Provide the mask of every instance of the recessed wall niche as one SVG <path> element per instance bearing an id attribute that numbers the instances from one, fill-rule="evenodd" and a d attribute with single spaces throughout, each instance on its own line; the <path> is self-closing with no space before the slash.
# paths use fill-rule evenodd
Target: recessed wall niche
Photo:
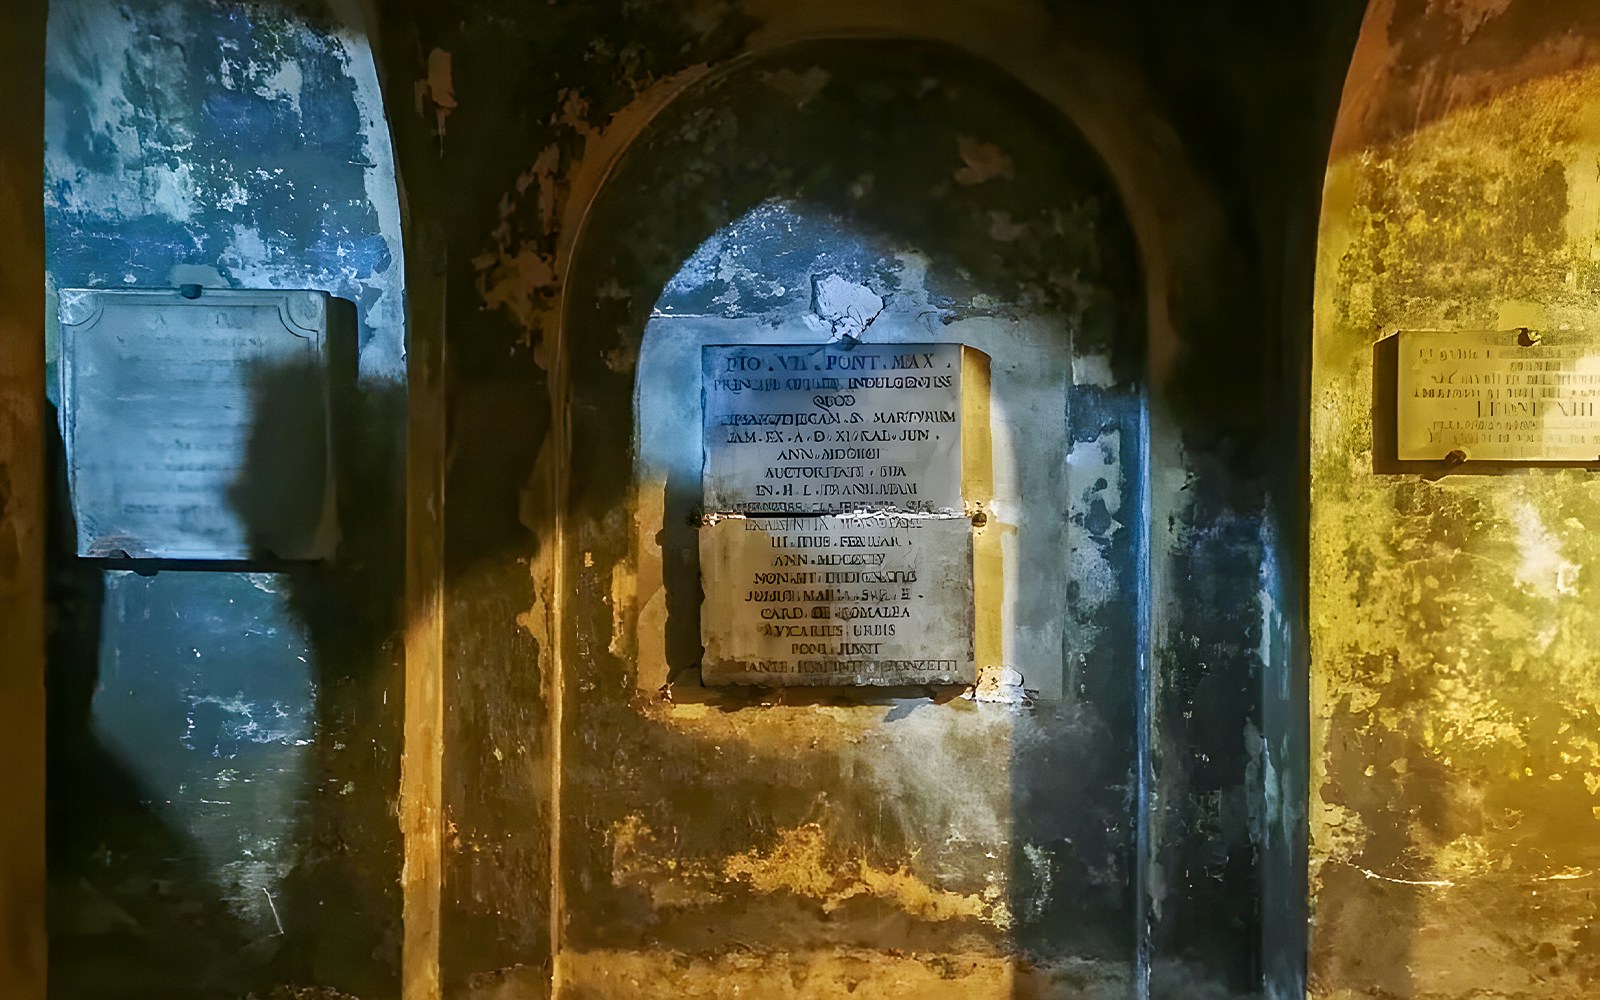
<path id="1" fill-rule="evenodd" d="M 583 802 L 584 823 L 563 826 L 565 858 L 610 858 L 619 836 L 635 846 L 624 875 L 607 864 L 567 873 L 575 905 L 564 922 L 572 969 L 622 937 L 650 946 L 712 938 L 753 905 L 777 906 L 770 933 L 796 947 L 880 946 L 881 906 L 905 922 L 906 947 L 1105 961 L 1106 976 L 1125 976 L 1134 960 L 1135 763 L 1143 426 L 1141 293 L 1131 234 L 1102 165 L 1069 123 L 996 70 L 941 50 L 899 43 L 839 42 L 788 49 L 682 94 L 626 152 L 591 209 L 576 248 L 565 309 L 572 443 L 569 555 L 583 578 L 610 565 L 610 588 L 574 587 L 561 616 L 583 656 L 570 661 L 563 721 L 563 798 Z M 722 458 L 708 452 L 707 421 L 745 406 L 718 399 L 705 359 L 808 357 L 982 357 L 982 392 L 964 384 L 950 421 L 983 462 L 944 481 L 936 463 L 825 476 L 812 485 L 947 489 L 919 515 L 937 515 L 952 535 L 927 547 L 952 559 L 929 570 L 945 581 L 971 568 L 971 630 L 949 629 L 949 660 L 970 662 L 971 674 L 930 672 L 903 686 L 841 669 L 824 684 L 717 684 L 714 642 L 754 588 L 709 564 L 707 531 L 728 531 L 721 507 L 801 498 L 753 488 L 833 461 L 775 458 L 748 483 L 728 483 Z M 950 920 L 872 896 L 842 905 L 796 893 L 763 900 L 739 877 L 714 877 L 797 837 L 866 870 L 900 871 L 968 908 Z M 907 424 L 935 434 L 934 403 L 899 406 L 859 398 L 825 401 L 844 427 L 872 424 L 880 406 L 930 413 Z M 864 602 L 799 593 L 808 624 Z M 782 652 L 832 672 L 842 649 L 825 645 Z M 749 823 L 706 823 L 693 802 L 724 802 Z M 834 550 L 889 555 L 888 532 Z M 925 622 L 914 636 L 919 654 L 945 644 Z M 648 780 L 610 762 L 649 759 Z M 837 511 L 784 509 L 788 517 L 840 516 Z"/>

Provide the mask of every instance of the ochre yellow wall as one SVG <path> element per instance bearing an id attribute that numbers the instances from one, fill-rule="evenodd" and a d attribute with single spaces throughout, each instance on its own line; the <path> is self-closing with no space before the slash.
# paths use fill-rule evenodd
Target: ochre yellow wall
<path id="1" fill-rule="evenodd" d="M 1376 473 L 1372 462 L 1373 344 L 1399 329 L 1600 329 L 1600 13 L 1593 5 L 1532 0 L 1420 5 L 1379 0 L 1369 9 L 1338 123 L 1323 210 L 1316 299 L 1312 412 L 1312 542 L 1311 997 L 1572 998 L 1600 993 L 1600 665 L 1600 478 L 1582 469 L 1531 469 L 1438 478 Z"/>

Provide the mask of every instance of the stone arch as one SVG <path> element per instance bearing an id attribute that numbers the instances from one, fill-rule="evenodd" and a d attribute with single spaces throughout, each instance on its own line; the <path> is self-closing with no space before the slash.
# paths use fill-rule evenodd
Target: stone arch
<path id="1" fill-rule="evenodd" d="M 748 903 L 747 887 L 736 878 L 709 876 L 742 851 L 759 858 L 766 852 L 792 850 L 802 843 L 819 851 L 850 850 L 850 812 L 861 809 L 872 792 L 838 785 L 845 807 L 824 822 L 801 822 L 781 806 L 762 822 L 767 834 L 753 839 L 676 841 L 674 849 L 685 851 L 668 876 L 665 859 L 652 855 L 663 848 L 661 826 L 672 824 L 671 808 L 662 808 L 666 793 L 613 794 L 584 778 L 595 771 L 582 762 L 599 744 L 631 757 L 646 747 L 669 763 L 721 739 L 759 748 L 764 724 L 805 731 L 805 723 L 793 720 L 813 710 L 803 700 L 797 705 L 748 703 L 768 721 L 740 726 L 727 711 L 741 702 L 701 688 L 681 674 L 693 658 L 694 637 L 683 635 L 681 623 L 695 602 L 692 566 L 679 577 L 675 612 L 652 602 L 652 587 L 661 587 L 662 563 L 672 564 L 671 556 L 650 563 L 651 535 L 679 536 L 685 486 L 667 487 L 665 504 L 644 497 L 637 532 L 629 532 L 633 501 L 624 484 L 642 485 L 617 457 L 638 453 L 650 430 L 618 417 L 637 403 L 659 402 L 660 385 L 651 388 L 638 367 L 651 362 L 648 350 L 650 317 L 675 310 L 694 312 L 701 307 L 687 301 L 707 290 L 681 278 L 678 262 L 707 252 L 702 240 L 735 243 L 750 236 L 750 227 L 807 228 L 819 242 L 837 239 L 845 257 L 861 252 L 861 244 L 838 231 L 852 229 L 852 222 L 828 222 L 805 205 L 793 210 L 769 201 L 771 184 L 762 197 L 747 196 L 739 181 L 727 177 L 735 212 L 719 222 L 688 220 L 680 240 L 693 233 L 683 245 L 644 248 L 628 226 L 647 216 L 647 204 L 619 196 L 629 210 L 605 203 L 621 189 L 659 194 L 669 188 L 665 210 L 693 212 L 699 196 L 673 188 L 670 171 L 652 175 L 653 184 L 643 184 L 631 170 L 644 148 L 677 164 L 683 177 L 700 168 L 693 154 L 662 153 L 676 131 L 714 132 L 719 126 L 710 112 L 728 92 L 759 86 L 775 88 L 773 103 L 804 106 L 832 85 L 839 56 L 829 63 L 829 50 L 854 51 L 858 60 L 869 61 L 878 53 L 929 44 L 925 39 L 897 40 L 866 32 L 848 32 L 843 40 L 824 31 L 819 38 L 796 39 L 768 48 L 759 47 L 711 75 L 695 74 L 636 119 L 629 118 L 624 138 L 614 141 L 609 133 L 602 140 L 604 152 L 593 168 L 587 154 L 575 180 L 568 216 L 578 235 L 564 237 L 559 329 L 551 361 L 554 434 L 559 448 L 550 458 L 552 505 L 562 505 L 556 528 L 560 542 L 550 589 L 558 602 L 555 660 L 561 663 L 558 685 L 583 693 L 565 700 L 560 715 L 562 749 L 558 802 L 572 802 L 596 823 L 604 816 L 614 838 L 627 829 L 639 852 L 628 875 L 610 874 L 622 900 L 684 892 L 696 900 L 691 918 L 682 907 L 666 904 L 650 919 L 663 923 L 663 943 L 674 934 L 709 934 L 723 908 Z M 1010 947 L 1045 958 L 1035 980 L 1013 984 L 1020 990 L 1049 982 L 1062 972 L 1058 962 L 1090 959 L 1105 982 L 1132 984 L 1149 976 L 1149 945 L 1143 929 L 1146 864 L 1139 854 L 1150 846 L 1143 807 L 1128 808 L 1128 793 L 1140 802 L 1148 787 L 1141 776 L 1149 772 L 1148 746 L 1138 736 L 1148 704 L 1141 686 L 1148 681 L 1134 664 L 1143 663 L 1148 636 L 1140 627 L 1149 618 L 1150 582 L 1139 571 L 1149 511 L 1139 506 L 1147 492 L 1149 419 L 1145 410 L 1145 304 L 1151 296 L 1134 260 L 1133 227 L 1122 221 L 1121 185 L 1106 179 L 1102 159 L 1075 135 L 1074 125 L 1061 120 L 1055 133 L 1082 172 L 1062 174 L 1068 187 L 1089 175 L 1096 180 L 1084 182 L 1101 204 L 1097 234 L 1106 238 L 1111 291 L 1078 303 L 1074 319 L 1061 323 L 1083 341 L 1071 349 L 1082 391 L 1074 409 L 1084 425 L 1070 431 L 1063 423 L 1060 445 L 1085 434 L 1078 462 L 1110 440 L 1125 449 L 1078 484 L 1085 506 L 1061 515 L 1083 524 L 1097 501 L 1103 517 L 1107 498 L 1092 496 L 1111 479 L 1112 508 L 1128 511 L 1117 554 L 1103 564 L 1101 579 L 1122 582 L 1120 595 L 1099 594 L 1102 605 L 1075 624 L 1081 633 L 1060 644 L 1079 660 L 1078 671 L 1062 666 L 1062 679 L 1070 673 L 1091 697 L 1063 697 L 1061 679 L 1051 685 L 1052 721 L 1013 730 L 1004 708 L 982 705 L 977 711 L 996 715 L 988 724 L 990 777 L 1004 793 L 982 813 L 1003 827 L 1037 809 L 1038 816 L 1018 824 L 1019 830 L 1032 824 L 1034 839 L 1010 849 L 1002 873 L 987 876 L 1007 886 L 998 901 L 953 903 L 949 913 L 907 933 L 927 947 L 943 939 L 951 927 L 978 926 L 988 935 L 991 952 L 975 961 L 974 977 L 991 977 L 987 989 L 1010 983 Z M 557 962 L 572 971 L 561 974 L 564 981 L 605 974 L 609 966 L 640 960 L 604 949 L 607 936 L 619 933 L 584 914 L 590 906 L 610 920 L 633 904 L 608 903 L 591 889 L 555 919 L 564 929 Z M 1058 775 L 1064 757 L 1088 758 L 1097 738 L 1112 747 L 1104 772 L 1090 766 L 1081 788 L 1085 800 L 1101 802 L 1084 810 L 1080 819 L 1099 816 L 1100 839 L 1074 829 L 1041 805 L 1048 774 Z M 850 732 L 871 732 L 867 719 L 885 703 L 846 697 L 857 702 L 857 721 L 822 727 L 813 735 L 827 748 L 817 755 L 823 762 L 800 765 L 802 775 L 851 768 Z M 808 909 L 827 902 L 806 899 L 779 905 L 785 934 L 810 935 Z M 871 843 L 855 843 L 853 857 L 867 870 L 888 870 L 904 859 Z M 594 857 L 594 848 L 564 823 L 556 835 L 573 837 L 572 843 L 557 848 L 560 856 Z M 885 843 L 907 845 L 925 833 L 914 819 L 885 835 Z M 1028 864 L 1078 871 L 1054 884 L 1040 887 Z M 928 65 L 961 64 L 961 57 L 934 44 L 919 51 Z M 721 779 L 684 778 L 682 789 L 698 798 L 710 795 Z M 590 566 L 608 567 L 611 583 L 602 594 L 576 581 L 590 578 Z M 935 726 L 908 741 L 961 739 L 959 723 L 945 730 Z M 903 237 L 892 218 L 887 225 L 869 224 L 861 228 L 884 230 L 878 253 Z M 758 788 L 763 779 L 736 771 L 727 788 Z M 941 296 L 923 287 L 907 288 L 919 309 Z M 630 675 L 619 686 L 596 687 L 589 677 Z M 969 870 L 946 883 L 956 887 L 984 877 L 969 864 Z M 1097 651 L 1081 642 L 1095 629 L 1107 640 Z M 1014 748 L 1031 742 L 1038 753 L 1018 752 L 1022 764 L 1012 769 Z M 1092 869 L 1098 869 L 1114 886 L 1090 887 Z M 918 882 L 920 888 L 957 899 L 960 893 Z M 995 217 L 991 229 L 1019 225 L 1016 219 Z M 713 956 L 698 974 L 720 976 Z M 568 875 L 594 885 L 603 873 Z M 1140 263 L 1147 263 L 1153 251 L 1140 239 Z M 892 778 L 879 789 L 886 798 L 896 795 Z M 870 283 L 868 264 L 850 273 Z M 930 761 L 941 757 L 930 743 L 921 751 Z M 669 632 L 664 644 L 649 633 L 662 627 Z M 898 711 L 914 710 L 916 699 L 902 699 Z M 662 544 L 671 553 L 683 544 L 682 537 Z M 607 248 L 614 250 L 610 262 L 593 260 Z M 841 198 L 822 198 L 833 209 L 844 208 Z M 1089 531 L 1080 530 L 1080 544 L 1093 547 Z M 806 65 L 807 60 L 830 64 L 830 72 Z M 952 167 L 959 173 L 962 165 L 952 144 Z M 726 167 L 735 157 L 705 157 Z M 661 671 L 640 665 L 655 655 Z M 775 792 L 769 787 L 756 793 L 763 803 Z M 980 57 L 954 74 L 988 63 Z M 993 273 L 972 280 L 978 286 L 999 276 Z M 1056 247 L 1069 260 L 1079 248 Z M 668 424 L 683 415 L 658 411 Z M 1162 234 L 1139 234 L 1162 246 Z M 1094 710 L 1100 700 L 1108 715 L 1098 719 Z M 987 165 L 967 163 L 967 169 L 980 174 Z M 679 633 L 673 638 L 668 621 L 680 621 Z M 766 761 L 770 747 L 750 752 Z M 634 617 L 642 609 L 649 624 L 640 625 Z M 830 876 L 820 869 L 807 876 L 825 880 Z M 1076 837 L 1084 849 L 1063 848 Z M 849 156 L 834 154 L 842 171 Z M 671 774 L 682 776 L 682 768 L 668 763 Z M 660 301 L 651 290 L 667 286 Z M 1055 486 L 1066 494 L 1070 484 L 1065 480 Z M 653 495 L 658 486 L 647 484 L 644 494 Z M 1063 447 L 1062 467 L 1072 465 Z M 908 326 L 901 339 L 918 335 Z M 1120 808 L 1128 811 L 1120 820 L 1113 816 Z M 988 70 L 1004 78 L 1010 70 Z M 679 825 L 671 836 L 686 837 Z M 1018 918 L 1012 910 L 1034 911 Z M 1118 675 L 1113 659 L 1126 668 Z M 1070 362 L 1064 374 L 1073 382 Z M 1063 619 L 1074 614 L 1062 606 Z M 821 153 L 812 165 L 829 158 Z M 733 293 L 750 295 L 750 287 Z M 1059 106 L 1045 113 L 1060 115 Z M 1019 101 L 1039 100 L 1028 94 Z"/>

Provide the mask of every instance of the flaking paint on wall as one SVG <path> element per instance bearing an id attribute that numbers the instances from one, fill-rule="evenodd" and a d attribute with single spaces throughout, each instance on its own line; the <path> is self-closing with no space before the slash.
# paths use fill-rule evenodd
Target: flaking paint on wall
<path id="1" fill-rule="evenodd" d="M 429 210 L 448 247 L 457 301 L 449 309 L 453 429 L 446 546 L 453 554 L 446 682 L 454 719 L 447 736 L 463 842 L 497 856 L 499 879 L 447 875 L 445 981 L 471 996 L 643 996 L 659 991 L 765 995 L 1130 995 L 1144 974 L 1097 960 L 1022 971 L 994 942 L 950 941 L 934 963 L 900 948 L 893 923 L 867 948 L 849 942 L 795 947 L 792 936 L 816 925 L 815 899 L 673 880 L 674 867 L 770 850 L 779 833 L 818 824 L 843 851 L 861 849 L 881 871 L 906 862 L 923 882 L 968 897 L 986 887 L 949 880 L 1002 865 L 950 848 L 960 870 L 905 853 L 913 841 L 947 848 L 929 829 L 954 787 L 974 785 L 958 823 L 1028 826 L 1004 847 L 1014 934 L 1051 919 L 1117 936 L 1126 924 L 1096 918 L 1109 896 L 1143 880 L 1163 909 L 1121 940 L 1143 939 L 1156 996 L 1197 989 L 1257 988 L 1259 907 L 1293 908 L 1255 895 L 1259 860 L 1292 840 L 1293 808 L 1278 809 L 1281 839 L 1252 837 L 1247 780 L 1267 782 L 1273 760 L 1246 728 L 1266 652 L 1275 680 L 1291 673 L 1298 636 L 1264 612 L 1256 589 L 1290 609 L 1293 581 L 1261 585 L 1264 561 L 1286 557 L 1263 540 L 1261 491 L 1287 464 L 1257 419 L 1271 391 L 1217 397 L 1206 389 L 1275 377 L 1270 342 L 1284 322 L 1275 267 L 1293 185 L 1279 155 L 1315 146 L 1304 108 L 1249 107 L 1254 151 L 1211 149 L 1212 124 L 1176 124 L 1154 108 L 1212 99 L 1190 76 L 1193 44 L 1166 8 L 1141 55 L 1127 52 L 1075 4 L 913 2 L 869 4 L 533 5 L 503 17 L 462 16 L 412 4 L 421 37 L 393 59 L 408 80 L 426 76 L 425 51 L 449 50 L 462 106 L 441 146 L 430 108 L 409 122 L 416 162 L 440 162 Z M 738 246 L 709 238 L 761 201 L 717 168 L 806 144 L 754 142 L 714 88 L 675 108 L 665 102 L 718 79 L 740 54 L 759 64 L 741 81 L 805 112 L 826 104 L 848 74 L 811 55 L 758 63 L 796 40 L 887 35 L 940 40 L 927 59 L 943 73 L 958 51 L 980 53 L 1074 116 L 1105 155 L 1140 230 L 1145 299 L 1091 320 L 1156 342 L 1154 396 L 1173 396 L 1196 427 L 1190 443 L 1165 426 L 1117 428 L 1117 392 L 1137 366 L 1089 338 L 1077 344 L 1087 388 L 1072 416 L 1087 515 L 1073 530 L 1088 565 L 1150 524 L 1149 558 L 1161 613 L 1148 622 L 1071 622 L 1081 636 L 1147 629 L 1155 659 L 1136 668 L 1161 682 L 1128 695 L 1149 703 L 1162 784 L 1110 783 L 1127 809 L 1153 809 L 1149 874 L 1072 838 L 1068 810 L 1105 790 L 1077 768 L 1129 734 L 1084 728 L 1085 742 L 1062 748 L 1053 738 L 1088 721 L 1059 702 L 866 707 L 774 697 L 733 709 L 631 662 L 672 663 L 671 545 L 629 521 L 676 530 L 665 498 L 630 489 L 628 408 L 635 376 L 652 365 L 639 337 L 653 305 L 760 325 L 808 284 L 767 279 Z M 923 233 L 897 250 L 898 288 L 842 259 L 834 272 L 887 302 L 929 292 L 918 319 L 929 331 L 980 317 L 1004 325 L 1051 295 L 1091 297 L 1095 281 L 1068 268 L 975 266 L 970 279 L 949 282 Z M 960 141 L 943 142 L 928 200 L 994 199 L 976 211 L 926 215 L 1000 257 L 1094 227 L 1095 213 L 1037 217 L 1004 200 L 1036 158 L 986 121 L 958 131 L 1009 158 L 1015 175 L 963 186 Z M 660 225 L 640 241 L 599 224 L 605 201 L 629 189 L 621 157 L 682 139 L 704 146 L 645 189 L 634 216 Z M 1088 640 L 1063 660 L 1070 691 L 1127 689 L 1126 663 Z M 875 167 L 838 178 L 840 214 L 856 226 L 910 174 Z M 1039 763 L 1002 795 L 971 776 L 999 771 L 943 764 L 996 752 L 982 741 L 1014 741 Z M 1299 81 L 1305 66 L 1273 43 L 1215 73 L 1255 96 L 1264 63 Z M 1095 466 L 1156 469 L 1149 510 L 1106 499 Z M 518 734 L 552 762 L 553 785 L 525 784 L 489 749 Z M 713 939 L 728 927 L 772 929 L 755 953 Z M 551 820 L 554 905 L 534 887 Z M 848 899 L 825 934 L 853 934 L 861 897 Z M 658 291 L 682 269 L 693 296 L 659 301 Z M 834 129 L 817 131 L 813 149 L 852 153 Z M 1227 175 L 1229 208 L 1198 174 Z M 580 261 L 596 246 L 634 259 Z M 1292 945 L 1274 976 L 1294 981 Z M 1078 260 L 1079 245 L 1039 257 Z M 975 743 L 940 741 L 966 726 Z M 617 613 L 630 590 L 638 618 Z M 1188 142 L 1212 158 L 1197 170 Z M 693 110 L 682 130 L 665 119 Z"/>
<path id="2" fill-rule="evenodd" d="M 341 392 L 335 404 L 340 504 L 349 513 L 339 557 L 329 565 L 254 573 L 109 573 L 56 552 L 52 600 L 59 623 L 52 652 L 53 878 L 67 888 L 52 951 L 60 992 L 97 996 L 128 980 L 174 997 L 298 984 L 381 992 L 398 977 L 398 832 L 393 815 L 398 742 L 396 523 L 405 344 L 400 216 L 393 157 L 366 25 L 341 22 L 318 5 L 83 1 L 53 6 L 47 76 L 45 203 L 51 286 L 321 288 L 346 302 L 352 355 L 339 358 Z M 269 382 L 299 373 L 257 372 L 255 445 L 271 433 L 273 402 L 291 398 Z M 79 922 L 101 899 L 125 909 L 134 920 L 98 937 Z M 367 917 L 332 921 L 334 897 Z M 73 793 L 107 804 L 85 812 Z"/>
<path id="3" fill-rule="evenodd" d="M 1579 470 L 1514 470 L 1501 475 L 1380 475 L 1373 467 L 1373 342 L 1399 328 L 1492 329 L 1509 318 L 1559 329 L 1592 329 L 1599 222 L 1591 192 L 1600 143 L 1600 77 L 1591 65 L 1550 73 L 1531 54 L 1559 38 L 1591 49 L 1600 26 L 1575 11 L 1514 1 L 1416 10 L 1385 2 L 1370 10 L 1362 44 L 1375 46 L 1375 86 L 1352 80 L 1327 181 L 1319 268 L 1313 438 L 1313 892 L 1316 909 L 1312 995 L 1461 998 L 1489 993 L 1508 999 L 1584 995 L 1600 969 L 1591 883 L 1600 867 L 1592 738 L 1600 711 L 1591 647 L 1599 628 L 1588 595 L 1596 562 L 1592 474 Z M 1440 66 L 1459 64 L 1478 81 L 1474 101 L 1439 104 L 1415 85 Z"/>

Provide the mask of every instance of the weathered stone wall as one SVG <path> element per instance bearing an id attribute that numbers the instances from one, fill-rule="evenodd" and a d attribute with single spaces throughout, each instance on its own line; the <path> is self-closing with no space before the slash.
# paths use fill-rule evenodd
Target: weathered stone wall
<path id="1" fill-rule="evenodd" d="M 1112 11 L 1019 1 L 999 3 L 536 5 L 389 4 L 385 30 L 391 85 L 419 103 L 396 121 L 415 240 L 411 289 L 432 288 L 413 330 L 413 357 L 444 358 L 440 570 L 442 884 L 438 986 L 449 996 L 825 995 L 1126 996 L 1295 995 L 1301 963 L 1304 695 L 1302 500 L 1303 383 L 1317 186 L 1354 6 L 1186 11 L 1152 3 Z M 1019 913 L 1028 846 L 1066 887 L 1073 848 L 1010 835 L 1110 788 L 1100 769 L 1125 747 L 1096 738 L 1052 758 L 1075 696 L 1027 707 L 960 702 L 738 704 L 693 683 L 693 591 L 658 600 L 683 530 L 659 508 L 674 486 L 635 481 L 633 392 L 649 310 L 682 264 L 704 249 L 703 319 L 755 321 L 784 298 L 742 268 L 742 246 L 707 239 L 769 197 L 802 190 L 856 150 L 830 145 L 859 125 L 887 136 L 914 105 L 870 73 L 887 49 L 859 47 L 861 67 L 841 72 L 825 44 L 789 59 L 786 45 L 860 37 L 924 42 L 929 93 L 939 93 L 971 58 L 1028 90 L 1050 118 L 1085 136 L 1116 194 L 1102 210 L 1126 213 L 1141 267 L 1137 297 L 1110 325 L 1148 359 L 1148 414 L 1107 487 L 1130 489 L 1108 524 L 1089 497 L 1066 491 L 1087 531 L 1140 540 L 1118 609 L 1131 640 L 1094 650 L 1136 731 L 1122 807 L 1132 829 L 1131 915 L 1062 893 L 1085 908 L 1033 942 L 995 924 L 998 902 Z M 950 240 L 960 254 L 991 256 L 958 291 L 936 272 L 910 283 L 970 312 L 990 279 L 1032 266 L 992 233 L 1028 232 L 1038 205 L 983 204 L 983 228 L 925 178 L 959 188 L 960 148 L 945 138 L 907 175 L 864 169 L 848 179 L 883 201 L 945 207 L 871 235 L 869 260 Z M 839 197 L 799 208 L 801 221 L 873 222 Z M 833 101 L 859 110 L 806 133 L 804 107 Z M 794 119 L 789 134 L 763 133 L 761 115 L 732 110 L 741 99 Z M 815 272 L 817 250 L 854 245 L 819 234 L 797 252 L 796 274 Z M 1009 861 L 956 859 L 965 843 L 1005 843 Z M 997 326 L 1027 313 L 1007 289 Z M 1069 433 L 1095 443 L 1109 427 L 1097 419 Z M 1057 205 L 1073 203 L 1088 174 L 1073 173 Z M 972 135 L 1026 166 L 1005 141 Z M 1065 212 L 1059 232 L 1081 233 L 1083 221 Z M 1018 769 L 1038 779 L 1013 798 Z M 1078 933 L 1117 942 L 1097 953 Z"/>
<path id="2" fill-rule="evenodd" d="M 1600 972 L 1594 884 L 1600 873 L 1600 688 L 1595 681 L 1597 484 L 1584 469 L 1530 469 L 1425 477 L 1374 468 L 1374 342 L 1400 329 L 1479 330 L 1515 328 L 1594 330 L 1600 219 L 1596 166 L 1600 159 L 1600 17 L 1590 5 L 1525 2 L 1430 4 L 1384 0 L 1369 11 L 1346 89 L 1327 180 L 1318 268 L 1312 413 L 1313 883 L 1312 995 L 1321 998 L 1537 998 L 1590 996 Z"/>
<path id="3" fill-rule="evenodd" d="M 222 948 L 234 925 L 173 924 L 126 951 L 97 950 L 104 971 L 163 966 L 174 997 L 207 965 L 224 993 L 243 979 L 394 995 L 395 885 L 404 877 L 406 997 L 863 996 L 893 997 L 1292 996 L 1300 991 L 1304 795 L 1303 382 L 1317 188 L 1355 4 L 1121 5 L 1024 0 L 855 3 L 390 3 L 382 8 L 381 53 L 406 200 L 410 380 L 405 775 L 397 775 L 399 674 L 392 671 L 398 520 L 357 503 L 368 558 L 274 598 L 242 576 L 265 619 L 293 626 L 311 661 L 276 679 L 321 678 L 307 732 L 351 734 L 276 769 L 280 790 L 331 780 L 269 854 L 292 868 L 308 916 L 281 940 L 258 933 L 274 910 L 200 893 L 201 914 L 243 913 L 255 931 Z M 670 527 L 636 481 L 633 392 L 655 296 L 712 234 L 766 199 L 824 190 L 797 218 L 845 226 L 846 237 L 804 237 L 795 273 L 866 264 L 852 276 L 990 336 L 1104 333 L 1071 369 L 1064 496 L 1027 498 L 1066 514 L 1068 624 L 1050 698 L 1000 700 L 734 699 L 697 689 L 681 635 L 652 618 L 651 526 Z M 85 139 L 52 188 L 64 283 L 189 280 L 336 285 L 364 307 L 367 373 L 393 374 L 401 356 L 392 323 L 395 221 L 371 193 L 373 118 L 349 114 L 347 83 L 303 90 L 328 38 L 359 47 L 361 32 L 290 33 L 289 56 L 267 51 L 282 35 L 237 24 L 335 22 L 278 4 L 61 4 L 58 15 L 99 10 L 110 26 L 61 49 L 53 143 Z M 239 148 L 275 140 L 326 198 L 235 173 Z M 717 276 L 688 283 L 707 299 L 764 287 L 719 251 Z M 99 576 L 59 580 L 58 607 L 101 606 Z M 154 823 L 140 857 L 207 857 Z M 394 483 L 390 453 L 357 445 L 357 480 Z M 128 931 L 116 909 L 86 907 L 79 937 Z M 180 676 L 166 703 L 212 705 L 193 673 Z M 705 320 L 762 321 L 728 299 L 695 307 Z M 117 580 L 139 622 L 159 582 Z M 158 751 L 167 783 L 201 757 Z M 361 240 L 375 224 L 391 254 L 386 269 Z M 829 176 L 830 167 L 877 160 L 895 168 Z M 895 57 L 913 42 L 927 89 Z M 377 407 L 366 426 L 401 427 L 398 410 Z M 407 865 L 393 842 L 396 781 Z M 324 115 L 294 141 L 310 97 Z M 76 745 L 56 762 L 94 771 Z M 1067 168 L 1025 177 L 1069 151 Z"/>
<path id="4" fill-rule="evenodd" d="M 395 821 L 403 700 L 399 635 L 405 358 L 402 234 L 391 145 L 366 24 L 316 4 L 79 0 L 51 5 L 47 81 L 45 180 L 49 292 L 66 287 L 245 287 L 325 290 L 335 297 L 334 321 L 354 350 L 334 355 L 333 433 L 341 536 L 337 556 L 324 565 L 104 566 L 74 559 L 60 448 L 53 454 L 56 486 L 50 681 L 50 824 L 52 988 L 59 997 L 108 996 L 132 982 L 148 996 L 237 996 L 279 985 L 316 985 L 379 996 L 399 990 L 401 838 Z M 249 462 L 259 462 L 276 426 L 293 425 L 303 372 L 253 370 Z M 52 377 L 58 348 L 55 322 L 44 325 Z M 231 497 L 248 526 L 252 497 Z"/>
<path id="5" fill-rule="evenodd" d="M 609 584 L 595 603 L 584 585 L 567 607 L 579 646 L 594 651 L 568 666 L 563 795 L 585 819 L 565 826 L 569 989 L 616 992 L 607 957 L 634 941 L 715 959 L 727 937 L 787 963 L 786 976 L 846 953 L 888 970 L 935 962 L 956 989 L 1007 992 L 1016 978 L 1119 995 L 1135 977 L 1134 890 L 1138 577 L 1135 564 L 1145 528 L 1136 514 L 1142 484 L 1139 286 L 1131 236 L 1108 177 L 1068 124 L 1004 76 L 937 47 L 842 42 L 787 50 L 687 90 L 630 148 L 590 211 L 567 287 L 576 441 L 594 441 L 637 392 L 635 447 L 573 451 L 573 513 L 584 565 Z M 974 544 L 996 599 L 978 615 L 981 680 L 975 696 L 948 692 L 748 693 L 707 688 L 699 683 L 700 590 L 692 512 L 699 499 L 698 347 L 714 342 L 818 343 L 815 282 L 847 281 L 884 304 L 861 335 L 867 342 L 963 342 L 989 354 L 993 399 L 980 399 L 993 425 L 994 499 Z M 1005 973 L 1006 959 L 1025 951 L 1039 966 L 1030 977 Z M 830 970 L 806 988 L 817 995 L 843 987 Z M 711 822 L 703 804 L 725 802 L 731 815 Z M 634 776 L 615 766 L 618 760 L 651 762 Z M 685 210 L 660 213 L 662 190 Z"/>

